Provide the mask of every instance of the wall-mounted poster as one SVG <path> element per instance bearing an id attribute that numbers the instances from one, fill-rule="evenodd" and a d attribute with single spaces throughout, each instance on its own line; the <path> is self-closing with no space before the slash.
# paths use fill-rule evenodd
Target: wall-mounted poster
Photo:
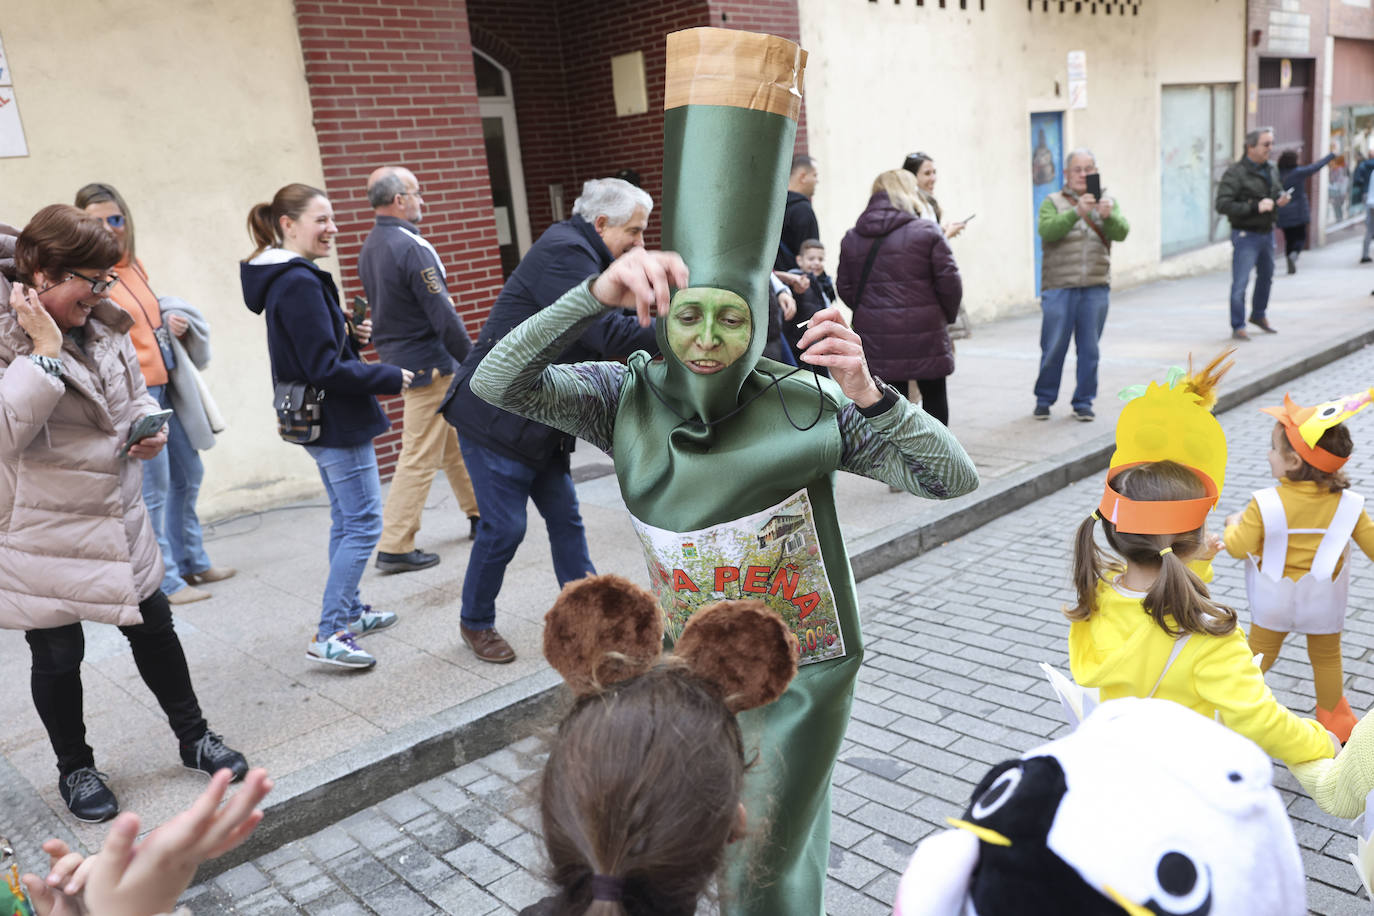
<path id="1" fill-rule="evenodd" d="M 8 62 L 3 45 L 3 39 L 0 37 L 0 158 L 28 156 L 28 151 Z"/>

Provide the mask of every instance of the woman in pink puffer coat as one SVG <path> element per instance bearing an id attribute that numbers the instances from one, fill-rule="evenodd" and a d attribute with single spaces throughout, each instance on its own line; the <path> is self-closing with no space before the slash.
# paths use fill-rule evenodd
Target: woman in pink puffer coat
<path id="1" fill-rule="evenodd" d="M 129 641 L 138 670 L 166 714 L 179 741 L 182 765 L 209 773 L 228 767 L 238 779 L 248 770 L 244 758 L 209 731 L 200 710 L 166 597 L 158 588 L 163 572 L 159 549 L 141 498 L 141 461 L 157 454 L 166 442 L 165 429 L 123 450 L 133 424 L 159 407 L 147 393 L 127 331 L 132 319 L 103 295 L 117 279 L 111 269 L 120 257 L 119 244 L 101 221 L 73 207 L 54 204 L 38 212 L 17 238 L 0 239 L 0 251 L 14 249 L 9 276 L 0 275 L 0 627 L 24 630 L 33 657 L 31 683 L 35 706 L 56 752 L 61 798 L 80 820 L 104 821 L 118 814 L 118 805 L 86 742 L 80 665 L 84 655 L 83 620 L 117 624 Z"/>

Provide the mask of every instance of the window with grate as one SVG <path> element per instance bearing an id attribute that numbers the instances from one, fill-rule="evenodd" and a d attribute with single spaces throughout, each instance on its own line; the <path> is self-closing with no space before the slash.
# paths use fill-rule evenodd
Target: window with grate
<path id="1" fill-rule="evenodd" d="M 1112 16 L 1137 16 L 1142 0 L 1027 0 L 1027 11 L 1033 11 Z"/>
<path id="2" fill-rule="evenodd" d="M 943 9 L 976 10 L 981 11 L 985 9 L 985 0 L 892 0 L 892 5 L 900 6 L 905 3 L 917 7 L 927 7 Z M 881 0 L 867 0 L 871 4 L 878 4 Z"/>

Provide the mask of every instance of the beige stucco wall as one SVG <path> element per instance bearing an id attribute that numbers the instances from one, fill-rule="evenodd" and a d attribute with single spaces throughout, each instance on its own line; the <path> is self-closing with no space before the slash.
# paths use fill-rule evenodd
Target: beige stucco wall
<path id="1" fill-rule="evenodd" d="M 204 376 L 230 427 L 204 455 L 206 475 L 200 502 L 203 517 L 216 517 L 320 490 L 319 478 L 307 453 L 276 438 L 263 321 L 242 306 L 237 262 L 251 250 L 244 226 L 248 208 L 291 180 L 324 185 L 291 0 L 177 3 L 166 0 L 63 0 L 6 4 L 0 26 L 31 155 L 0 160 L 0 219 L 22 225 L 34 211 L 52 202 L 70 203 L 78 187 L 91 180 L 112 183 L 124 195 L 136 221 L 138 250 L 158 295 L 178 295 L 204 310 L 212 324 L 213 362 Z"/>
<path id="2" fill-rule="evenodd" d="M 1034 306 L 1029 113 L 1066 108 L 1068 51 L 1087 52 L 1088 108 L 1065 113 L 1065 150 L 1084 145 L 1095 150 L 1108 192 L 1119 201 L 1132 227 L 1130 238 L 1112 249 L 1115 286 L 1221 266 L 1229 257 L 1229 243 L 1160 261 L 1160 89 L 1166 84 L 1244 81 L 1244 0 L 1152 0 L 1140 4 L 1138 16 L 1075 14 L 1026 10 L 1024 2 L 989 2 L 987 11 L 942 9 L 934 3 L 799 0 L 802 45 L 810 52 L 806 77 L 809 152 L 820 160 L 821 180 L 815 199 L 831 272 L 835 269 L 839 240 L 865 206 L 873 178 L 884 169 L 900 167 L 906 153 L 919 149 L 934 156 L 940 171 L 936 192 L 948 219 L 978 213 L 965 235 L 951 242 L 965 280 L 965 303 L 976 322 Z"/>

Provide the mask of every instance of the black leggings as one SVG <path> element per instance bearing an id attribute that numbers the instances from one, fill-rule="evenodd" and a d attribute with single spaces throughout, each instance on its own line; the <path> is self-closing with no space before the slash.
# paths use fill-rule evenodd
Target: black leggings
<path id="1" fill-rule="evenodd" d="M 921 407 L 929 415 L 948 428 L 949 411 L 945 377 L 933 379 L 919 379 L 915 381 L 921 396 Z M 889 383 L 900 391 L 906 392 L 909 382 L 898 381 Z"/>
<path id="2" fill-rule="evenodd" d="M 1309 223 L 1281 228 L 1285 238 L 1285 254 L 1296 255 L 1306 248 L 1308 229 Z"/>
<path id="3" fill-rule="evenodd" d="M 59 772 L 64 776 L 77 769 L 94 766 L 94 754 L 85 739 L 83 692 L 80 671 L 85 645 L 80 623 L 25 632 L 32 656 L 31 688 L 35 706 L 56 753 Z M 174 629 L 169 603 L 160 589 L 139 604 L 144 623 L 119 628 L 129 642 L 138 671 L 168 717 L 172 729 L 183 744 L 190 744 L 204 735 L 207 728 L 191 683 L 184 652 Z"/>

